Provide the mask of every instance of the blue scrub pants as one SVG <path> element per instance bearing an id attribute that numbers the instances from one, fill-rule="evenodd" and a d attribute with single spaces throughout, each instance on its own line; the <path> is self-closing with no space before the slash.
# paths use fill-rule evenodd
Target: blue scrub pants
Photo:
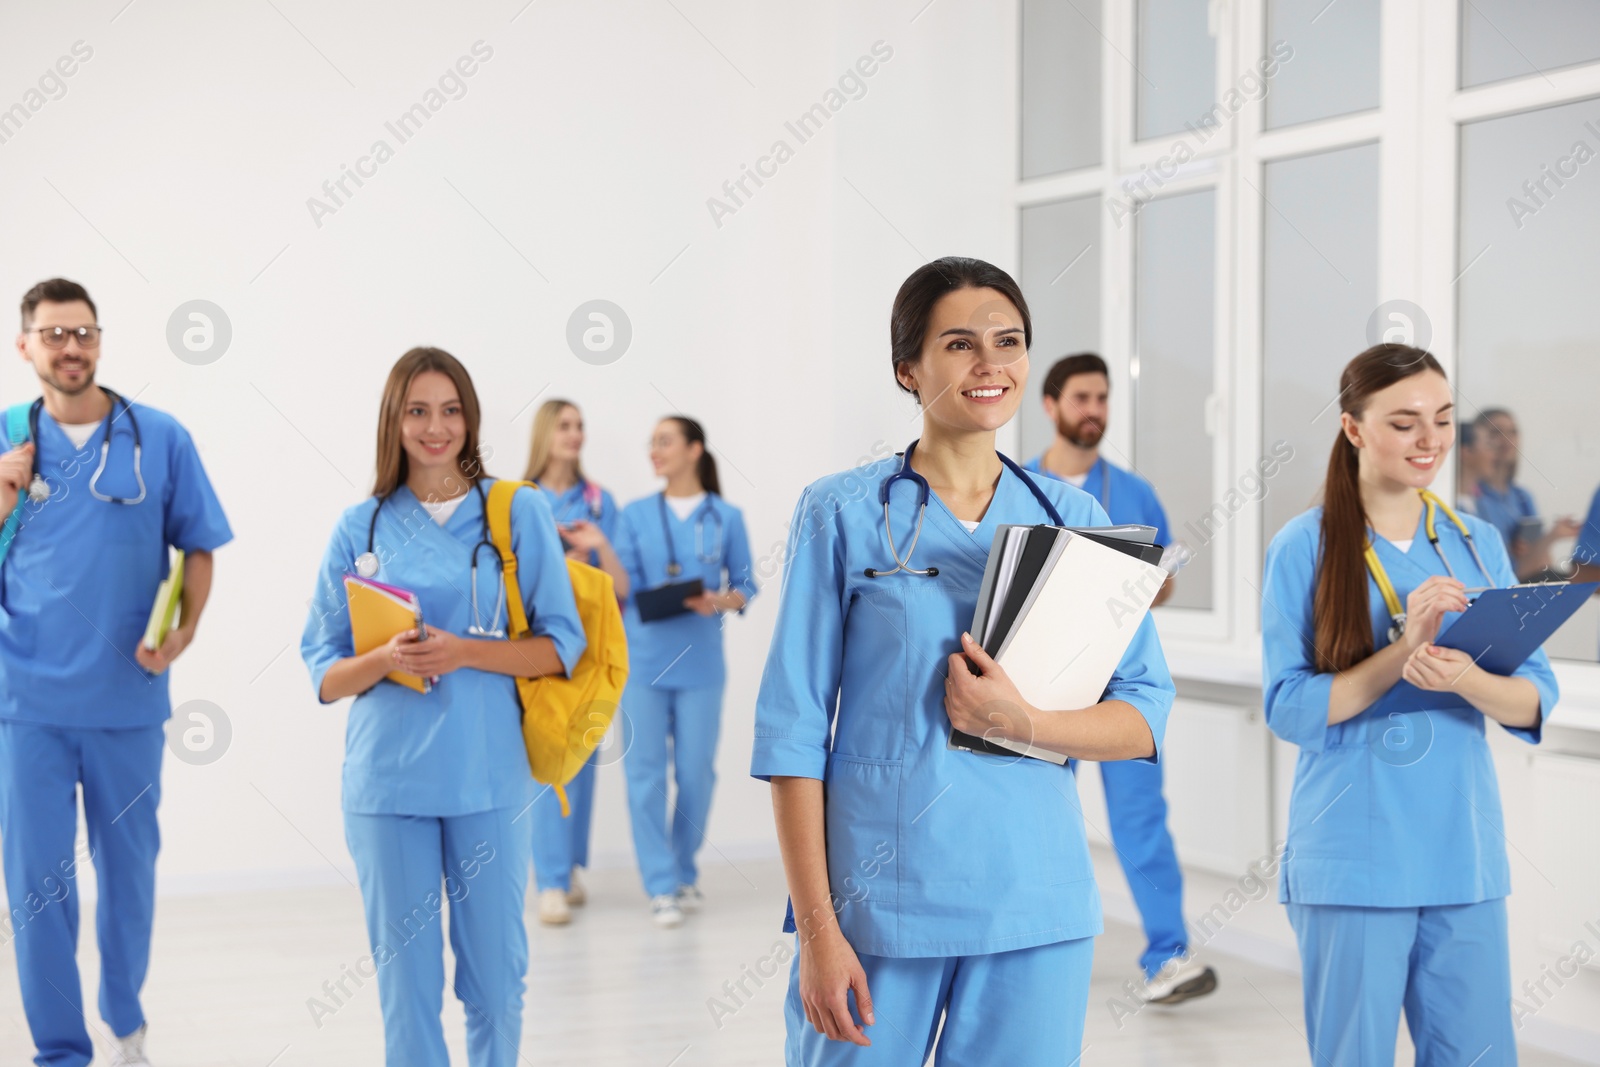
<path id="1" fill-rule="evenodd" d="M 14 939 L 23 1006 L 41 1067 L 84 1067 L 93 1058 L 76 958 L 79 911 L 76 882 L 77 795 L 81 783 L 90 852 L 98 883 L 96 926 L 101 963 L 99 1013 L 115 1036 L 128 1036 L 146 1023 L 138 997 L 147 972 L 153 918 L 161 764 L 165 738 L 162 726 L 119 729 L 53 727 L 0 719 L 0 847 L 10 913 L 0 934 Z"/>
<path id="2" fill-rule="evenodd" d="M 786 1010 L 786 1067 L 831 1067 L 835 1065 L 922 1067 L 938 1039 L 935 1067 L 993 1064 L 1008 1067 L 1073 1067 L 1079 1063 L 1090 983 L 1094 938 L 1084 938 L 1018 950 L 962 957 L 899 958 L 859 955 L 873 1003 L 875 1023 L 865 1028 L 870 1047 L 830 1040 L 807 1021 L 799 992 L 799 953 L 791 963 Z M 852 993 L 849 1000 L 857 1022 L 861 1022 Z"/>
<path id="3" fill-rule="evenodd" d="M 587 867 L 592 823 L 594 789 L 598 754 L 598 749 L 565 787 L 569 803 L 570 814 L 564 818 L 561 813 L 560 799 L 551 788 L 539 784 L 539 793 L 530 811 L 532 822 L 532 851 L 536 888 L 540 891 L 556 888 L 566 891 L 571 888 L 571 871 L 574 866 Z"/>
<path id="4" fill-rule="evenodd" d="M 454 992 L 466 1009 L 468 1060 L 472 1067 L 511 1067 L 518 1062 L 524 988 L 530 955 L 523 915 L 530 854 L 528 827 L 514 822 L 518 811 L 510 808 L 452 817 L 345 813 L 346 839 L 358 872 L 383 1018 L 387 1067 L 436 1067 L 449 1063 L 441 1020 L 444 981 L 443 926 L 448 918 L 449 938 L 456 961 Z"/>
<path id="5" fill-rule="evenodd" d="M 1416 1067 L 1499 1067 L 1516 1064 L 1505 902 L 1503 898 L 1467 905 L 1403 908 L 1287 904 L 1288 915 L 1300 945 L 1307 1035 L 1316 1067 L 1382 1067 L 1393 1064 L 1402 1006 L 1416 1051 Z"/>
<path id="6" fill-rule="evenodd" d="M 633 838 L 645 891 L 650 897 L 674 893 L 679 885 L 696 885 L 698 874 L 696 855 L 703 842 L 716 779 L 714 763 L 720 726 L 722 687 L 667 689 L 629 683 L 623 699 L 624 764 Z M 668 780 L 669 747 L 676 788 L 675 801 L 668 812 Z"/>
<path id="7" fill-rule="evenodd" d="M 1148 944 L 1139 962 L 1147 978 L 1154 976 L 1165 962 L 1187 951 L 1188 945 L 1182 906 L 1182 875 L 1167 822 L 1167 804 L 1163 796 L 1163 765 L 1134 761 L 1100 763 L 1112 839 L 1131 892 L 1140 913 Z"/>

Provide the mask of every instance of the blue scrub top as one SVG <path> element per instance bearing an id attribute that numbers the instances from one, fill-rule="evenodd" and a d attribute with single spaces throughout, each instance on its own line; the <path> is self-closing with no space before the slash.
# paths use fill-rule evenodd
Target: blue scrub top
<path id="1" fill-rule="evenodd" d="M 514 677 L 464 667 L 443 676 L 427 695 L 385 679 L 355 698 L 348 717 L 342 795 L 346 812 L 450 817 L 531 803 L 535 794 L 521 731 L 521 708 Z M 469 493 L 442 527 L 429 516 L 412 491 L 402 485 L 382 506 L 373 545 L 381 564 L 377 580 L 417 594 L 426 627 L 469 637 L 472 551 L 484 536 L 483 508 L 476 490 Z M 569 672 L 587 647 L 547 494 L 526 490 L 513 495 L 511 527 L 520 587 L 532 635 L 551 637 L 561 662 Z M 300 646 L 316 694 L 331 664 L 354 653 L 343 579 L 366 548 L 369 523 L 379 501 L 370 498 L 346 510 L 335 527 L 321 566 Z M 484 626 L 489 624 L 503 584 L 497 550 L 487 543 L 478 548 L 478 597 Z M 482 482 L 486 494 L 493 479 Z"/>
<path id="2" fill-rule="evenodd" d="M 1468 904 L 1504 897 L 1511 890 L 1500 798 L 1482 712 L 1461 707 L 1378 717 L 1369 709 L 1340 724 L 1327 725 L 1332 674 L 1316 671 L 1311 644 L 1314 589 L 1320 542 L 1321 507 L 1292 519 L 1272 540 L 1265 559 L 1262 616 L 1265 715 L 1271 731 L 1300 748 L 1291 799 L 1288 835 L 1279 898 L 1299 904 L 1413 907 Z M 1482 575 L 1458 529 L 1441 514 L 1436 523 L 1441 548 L 1466 586 L 1509 586 L 1516 582 L 1505 547 L 1486 521 L 1462 514 L 1490 574 Z M 1448 573 L 1428 543 L 1421 518 L 1409 549 L 1403 552 L 1385 538 L 1375 537 L 1376 550 L 1401 601 L 1428 577 Z M 1539 689 L 1541 726 L 1507 731 L 1534 744 L 1541 739 L 1542 722 L 1558 701 L 1557 685 L 1546 654 L 1540 649 L 1514 673 Z M 1369 573 L 1367 587 L 1375 650 L 1385 647 L 1391 621 L 1378 586 Z"/>
<path id="3" fill-rule="evenodd" d="M 631 502 L 623 508 L 614 545 L 635 593 L 667 583 L 702 578 L 707 591 L 738 590 L 748 604 L 756 595 L 748 537 L 741 511 L 716 494 L 707 493 L 704 501 L 684 521 L 667 505 L 665 522 L 681 573 L 676 579 L 667 574 L 669 559 L 661 518 L 662 494 L 658 493 Z M 726 676 L 722 636 L 723 614 L 705 616 L 692 612 L 648 623 L 641 622 L 631 597 L 623 609 L 629 644 L 630 680 L 666 689 L 723 687 Z"/>
<path id="4" fill-rule="evenodd" d="M 937 957 L 1009 951 L 1101 933 L 1101 910 L 1073 773 L 1043 760 L 955 751 L 946 747 L 950 723 L 944 704 L 944 667 L 972 620 L 990 546 L 999 523 L 1048 523 L 1048 515 L 1017 475 L 1005 468 L 981 524 L 970 534 L 933 493 L 911 564 L 940 570 L 935 578 L 900 573 L 867 579 L 864 569 L 892 567 L 876 486 L 901 464 L 899 456 L 815 481 L 802 495 L 790 528 L 778 618 L 757 701 L 752 775 L 813 777 L 823 781 L 830 890 L 842 901 L 839 925 L 856 952 L 895 957 Z M 1144 618 L 1103 697 L 1128 701 L 1144 716 L 1159 749 L 1175 691 L 1152 622 Z M 1106 525 L 1108 518 L 1092 497 L 1061 481 L 1034 479 L 1069 525 Z M 890 497 L 896 544 L 903 553 L 918 519 L 913 487 L 900 481 Z"/>
<path id="5" fill-rule="evenodd" d="M 594 522 L 609 541 L 615 542 L 619 514 L 612 493 L 588 481 L 579 481 L 563 493 L 557 494 L 543 487 L 557 523 L 564 526 L 576 521 Z M 599 566 L 598 552 L 590 551 L 588 563 Z M 592 506 L 585 493 L 592 493 L 597 497 L 598 508 Z"/>
<path id="6" fill-rule="evenodd" d="M 1504 494 L 1479 481 L 1471 496 L 1472 504 L 1469 511 L 1497 529 L 1505 545 L 1510 546 L 1520 519 L 1538 516 L 1537 508 L 1530 493 L 1520 485 L 1511 484 Z"/>
<path id="7" fill-rule="evenodd" d="M 125 505 L 94 499 L 88 488 L 99 463 L 104 432 L 98 427 L 80 451 L 45 409 L 39 412 L 37 449 L 38 469 L 53 491 L 42 505 L 25 501 L 20 527 L 0 570 L 0 719 L 73 727 L 123 728 L 159 725 L 170 716 L 169 674 L 150 675 L 135 660 L 159 585 L 170 569 L 168 545 L 190 552 L 212 551 L 232 540 L 232 532 L 188 432 L 168 413 L 132 402 L 132 417 L 142 438 L 142 472 L 147 497 L 139 504 Z M 118 403 L 106 466 L 97 486 L 102 495 L 136 498 L 133 425 Z"/>
<path id="8" fill-rule="evenodd" d="M 1156 542 L 1164 546 L 1169 544 L 1170 533 L 1166 513 L 1150 483 L 1141 476 L 1110 463 L 1101 456 L 1088 472 L 1082 490 L 1094 498 L 1108 513 L 1111 523 L 1146 525 L 1156 528 Z M 1063 481 L 1043 467 L 1043 454 L 1023 464 L 1026 470 Z"/>

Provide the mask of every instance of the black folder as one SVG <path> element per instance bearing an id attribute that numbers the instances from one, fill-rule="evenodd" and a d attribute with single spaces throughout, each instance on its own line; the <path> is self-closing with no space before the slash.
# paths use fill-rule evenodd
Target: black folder
<path id="1" fill-rule="evenodd" d="M 701 578 L 677 582 L 671 582 L 633 594 L 635 607 L 642 622 L 654 622 L 691 612 L 682 602 L 687 598 L 704 593 L 704 584 Z"/>

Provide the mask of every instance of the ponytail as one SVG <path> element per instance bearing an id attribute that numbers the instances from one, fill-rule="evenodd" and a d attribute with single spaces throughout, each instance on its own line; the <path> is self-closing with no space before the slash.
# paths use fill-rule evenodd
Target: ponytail
<path id="1" fill-rule="evenodd" d="M 683 415 L 672 415 L 667 418 L 677 424 L 684 435 L 686 442 L 691 444 L 697 442 L 702 445 L 702 452 L 696 464 L 696 475 L 706 493 L 721 496 L 720 483 L 716 462 L 709 450 L 704 429 L 698 421 Z"/>
<path id="2" fill-rule="evenodd" d="M 1337 672 L 1347 669 L 1372 655 L 1374 648 L 1368 611 L 1367 573 L 1364 558 L 1367 539 L 1367 519 L 1360 495 L 1358 479 L 1358 451 L 1341 429 L 1331 451 L 1324 485 L 1320 560 L 1313 602 L 1315 660 L 1318 671 Z"/>
<path id="3" fill-rule="evenodd" d="M 1341 427 L 1332 449 L 1324 482 L 1319 561 L 1313 599 L 1314 658 L 1318 672 L 1337 672 L 1349 669 L 1374 653 L 1364 551 L 1369 544 L 1368 519 L 1360 496 L 1358 451 Z M 1444 377 L 1444 370 L 1431 353 L 1400 344 L 1381 344 L 1364 351 L 1345 367 L 1340 383 L 1341 410 L 1359 419 L 1369 396 L 1407 377 L 1429 371 Z"/>

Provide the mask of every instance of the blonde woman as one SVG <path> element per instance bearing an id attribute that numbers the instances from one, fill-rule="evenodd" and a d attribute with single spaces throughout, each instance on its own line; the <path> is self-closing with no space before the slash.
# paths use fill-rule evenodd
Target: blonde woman
<path id="1" fill-rule="evenodd" d="M 524 480 L 537 483 L 545 490 L 568 556 L 604 569 L 613 578 L 618 598 L 627 598 L 630 578 L 612 546 L 619 513 L 611 493 L 586 477 L 580 459 L 585 433 L 581 410 L 569 400 L 553 399 L 542 404 L 535 414 L 529 458 Z M 570 921 L 570 906 L 583 904 L 586 898 L 578 870 L 587 866 L 592 823 L 596 755 L 566 787 L 571 814 L 563 819 L 557 799 L 549 790 L 541 791 L 532 811 L 533 857 L 540 922 L 560 926 Z"/>

